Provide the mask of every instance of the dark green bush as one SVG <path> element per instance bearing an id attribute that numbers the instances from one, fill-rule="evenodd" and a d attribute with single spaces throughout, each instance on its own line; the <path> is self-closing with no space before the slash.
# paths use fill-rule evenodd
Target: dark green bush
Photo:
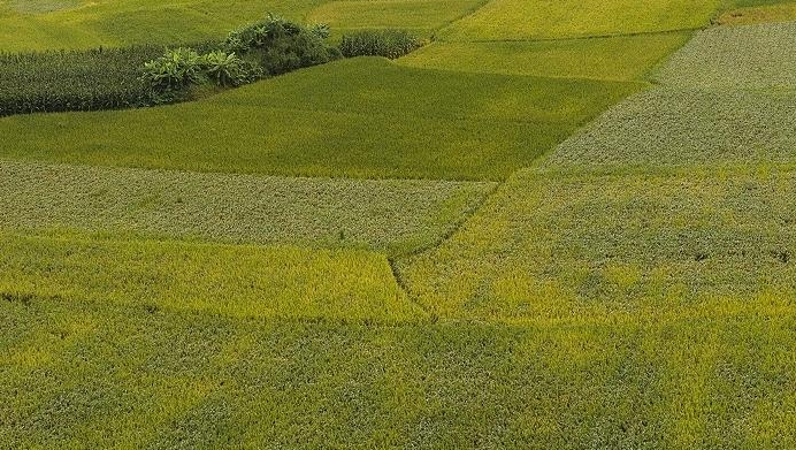
<path id="1" fill-rule="evenodd" d="M 15 114 L 53 111 L 115 109 L 142 106 L 148 103 L 149 87 L 140 79 L 144 63 L 161 55 L 164 48 L 151 46 L 141 46 L 115 49 L 96 49 L 85 51 L 56 51 L 16 54 L 0 54 L 0 116 Z"/>
<path id="2" fill-rule="evenodd" d="M 422 45 L 422 41 L 408 31 L 400 30 L 387 29 L 383 30 L 363 30 L 350 33 L 343 36 L 340 46 L 340 50 L 345 57 L 368 56 L 380 56 L 395 59 L 405 55 L 413 51 Z"/>
<path id="3" fill-rule="evenodd" d="M 269 14 L 265 19 L 230 33 L 221 46 L 222 50 L 239 54 L 245 59 L 261 66 L 266 75 L 277 75 L 301 68 L 325 63 L 337 59 L 341 56 L 337 49 L 326 44 L 325 39 L 329 34 L 328 26 L 322 24 L 306 27 L 286 20 L 278 16 Z"/>

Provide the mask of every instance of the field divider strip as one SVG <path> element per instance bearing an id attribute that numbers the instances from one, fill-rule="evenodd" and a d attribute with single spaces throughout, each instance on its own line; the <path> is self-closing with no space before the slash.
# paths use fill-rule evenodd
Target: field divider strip
<path id="1" fill-rule="evenodd" d="M 458 17 L 447 22 L 434 29 L 432 33 L 432 41 L 436 40 L 436 33 L 441 32 L 451 27 L 456 23 L 476 14 L 487 5 L 494 0 L 483 0 L 481 3 L 467 11 Z"/>
<path id="2" fill-rule="evenodd" d="M 417 306 L 434 320 L 436 319 L 435 314 L 419 301 L 417 296 L 413 293 L 406 282 L 399 265 L 399 259 L 408 259 L 423 253 L 432 251 L 438 248 L 455 235 L 487 202 L 492 197 L 499 191 L 502 186 L 506 184 L 507 180 L 496 182 L 486 194 L 482 196 L 478 203 L 464 211 L 459 220 L 453 223 L 445 233 L 439 238 L 433 242 L 426 245 L 404 253 L 386 257 L 397 285 L 400 289 L 406 295 L 408 300 Z"/>
<path id="3" fill-rule="evenodd" d="M 443 67 L 427 67 L 408 65 L 400 65 L 403 67 L 410 67 L 416 69 L 442 71 L 454 73 L 469 74 L 476 74 L 483 73 L 491 75 L 501 75 L 511 77 L 524 77 L 549 80 L 572 81 L 586 81 L 608 83 L 634 84 L 655 86 L 660 84 L 659 81 L 645 78 L 637 80 L 633 79 L 618 79 L 594 77 L 563 76 L 541 75 L 511 74 L 506 74 L 498 72 L 481 72 L 459 69 L 455 69 Z M 540 123 L 540 121 L 509 121 L 512 123 Z M 667 55 L 660 60 L 664 60 L 671 55 Z"/>
<path id="4" fill-rule="evenodd" d="M 650 36 L 702 31 L 716 27 L 711 25 L 696 27 L 682 28 L 658 31 L 645 31 L 626 33 L 613 33 L 596 35 L 578 36 L 574 36 L 525 38 L 487 39 L 483 39 L 455 40 L 437 39 L 436 42 L 449 43 L 513 43 L 522 42 L 533 43 L 538 42 L 542 43 L 564 41 L 588 40 L 627 37 Z"/>

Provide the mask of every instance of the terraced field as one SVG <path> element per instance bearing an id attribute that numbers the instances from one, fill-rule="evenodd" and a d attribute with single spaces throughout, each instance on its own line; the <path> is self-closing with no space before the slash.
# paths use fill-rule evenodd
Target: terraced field
<path id="1" fill-rule="evenodd" d="M 628 0 L 618 0 L 603 2 L 598 0 L 578 1 L 569 0 L 553 2 L 512 0 L 497 0 L 489 3 L 480 10 L 446 29 L 446 37 L 452 40 L 551 39 L 621 35 L 700 28 L 708 22 L 719 6 L 719 0 L 696 1 L 692 0 L 673 0 L 647 1 L 642 4 Z"/>
<path id="2" fill-rule="evenodd" d="M 684 44 L 691 37 L 689 32 L 674 32 L 631 36 L 623 36 L 587 39 L 533 40 L 517 41 L 435 42 L 401 59 L 399 63 L 414 67 L 421 67 L 480 73 L 499 73 L 513 75 L 527 75 L 558 78 L 580 78 L 617 81 L 629 81 L 642 79 L 659 61 Z"/>
<path id="3" fill-rule="evenodd" d="M 796 64 L 793 2 L 762 0 L 569 1 L 513 0 L 175 1 L 0 0 L 0 51 L 194 42 L 215 38 L 272 10 L 295 20 L 330 23 L 333 41 L 356 30 L 402 28 L 429 39 L 430 44 L 396 61 L 370 57 L 344 59 L 170 106 L 112 111 L 17 115 L 0 118 L 0 448 L 297 448 L 780 449 L 796 447 L 796 359 L 794 355 L 796 256 Z"/>

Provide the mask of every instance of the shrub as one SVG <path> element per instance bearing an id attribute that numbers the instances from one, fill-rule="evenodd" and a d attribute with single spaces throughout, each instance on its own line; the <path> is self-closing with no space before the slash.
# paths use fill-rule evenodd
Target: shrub
<path id="1" fill-rule="evenodd" d="M 308 29 L 311 33 L 318 37 L 322 39 L 326 39 L 330 36 L 331 32 L 329 25 L 325 23 L 319 23 L 311 25 Z"/>
<path id="2" fill-rule="evenodd" d="M 85 51 L 55 51 L 15 54 L 0 54 L 0 116 L 15 114 L 75 110 L 92 110 L 125 108 L 141 106 L 148 101 L 149 91 L 147 84 L 140 80 L 144 63 L 163 53 L 163 47 L 137 46 L 117 49 L 94 49 Z"/>
<path id="3" fill-rule="evenodd" d="M 144 65 L 144 74 L 142 78 L 151 90 L 151 102 L 155 104 L 166 103 L 183 99 L 189 96 L 191 87 L 208 83 L 224 87 L 233 87 L 255 81 L 263 76 L 263 70 L 255 64 L 245 61 L 233 52 L 229 53 L 222 50 L 213 50 L 201 55 L 196 50 L 187 48 L 179 48 L 175 50 L 169 50 L 161 57 L 149 62 Z"/>
<path id="4" fill-rule="evenodd" d="M 307 27 L 289 21 L 269 13 L 265 19 L 232 32 L 224 41 L 221 46 L 222 51 L 239 53 L 244 59 L 260 65 L 266 75 L 277 75 L 301 68 L 325 63 L 340 57 L 340 53 L 337 49 L 326 44 L 325 40 L 329 34 L 328 25 L 318 24 Z"/>
<path id="5" fill-rule="evenodd" d="M 264 46 L 268 40 L 269 31 L 265 24 L 254 24 L 231 32 L 221 46 L 225 51 L 243 54 L 252 49 Z"/>
<path id="6" fill-rule="evenodd" d="M 287 35 L 273 41 L 270 45 L 255 52 L 260 64 L 265 72 L 271 75 L 277 75 L 292 71 L 300 68 L 323 64 L 342 57 L 336 48 L 328 46 L 320 38 L 304 29 L 300 32 L 294 35 Z"/>
<path id="7" fill-rule="evenodd" d="M 234 53 L 226 53 L 220 50 L 217 50 L 206 54 L 201 57 L 200 65 L 206 77 L 211 81 L 220 86 L 237 86 L 254 81 L 262 76 L 262 70 L 258 67 L 251 63 L 243 60 Z"/>
<path id="8" fill-rule="evenodd" d="M 343 36 L 340 46 L 340 50 L 345 57 L 368 56 L 380 56 L 395 59 L 405 55 L 420 47 L 422 43 L 415 35 L 403 30 L 367 30 L 357 31 Z"/>
<path id="9" fill-rule="evenodd" d="M 145 64 L 143 78 L 151 87 L 164 91 L 178 91 L 186 87 L 203 81 L 202 58 L 195 50 L 181 47 L 174 50 L 169 50 L 162 56 Z"/>

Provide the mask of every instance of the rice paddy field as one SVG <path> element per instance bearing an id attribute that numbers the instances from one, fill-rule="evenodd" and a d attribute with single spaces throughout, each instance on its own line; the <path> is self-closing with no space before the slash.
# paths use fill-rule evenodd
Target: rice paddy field
<path id="1" fill-rule="evenodd" d="M 415 178 L 487 181 L 502 180 L 557 144 L 612 103 L 644 87 L 638 82 L 601 82 L 589 80 L 557 80 L 498 74 L 487 76 L 399 67 L 383 59 L 361 58 L 340 61 L 249 86 L 200 101 L 152 109 L 92 112 L 83 114 L 23 115 L 0 118 L 0 134 L 14 135 L 25 142 L 23 147 L 8 139 L 0 143 L 0 157 L 95 165 L 216 172 L 298 176 L 372 178 Z"/>
<path id="2" fill-rule="evenodd" d="M 237 244 L 300 244 L 304 246 L 330 249 L 359 248 L 381 251 L 389 255 L 412 252 L 441 240 L 478 207 L 495 187 L 496 183 L 405 180 L 362 180 L 268 177 L 60 165 L 23 162 L 1 161 L 0 166 L 0 207 L 6 212 L 0 219 L 0 226 L 29 231 L 47 231 L 120 234 Z"/>
<path id="3" fill-rule="evenodd" d="M 273 12 L 303 23 L 329 23 L 333 44 L 354 31 L 400 29 L 414 33 L 425 45 L 396 61 L 375 57 L 345 58 L 171 105 L 86 112 L 10 114 L 0 118 L 0 449 L 340 448 L 529 449 L 787 449 L 796 447 L 796 113 L 796 2 L 775 0 L 544 1 L 540 0 L 177 0 L 0 0 L 0 64 L 9 64 L 19 52 L 199 44 Z M 1 76 L 15 69 L 0 67 L 0 89 L 14 88 Z"/>

